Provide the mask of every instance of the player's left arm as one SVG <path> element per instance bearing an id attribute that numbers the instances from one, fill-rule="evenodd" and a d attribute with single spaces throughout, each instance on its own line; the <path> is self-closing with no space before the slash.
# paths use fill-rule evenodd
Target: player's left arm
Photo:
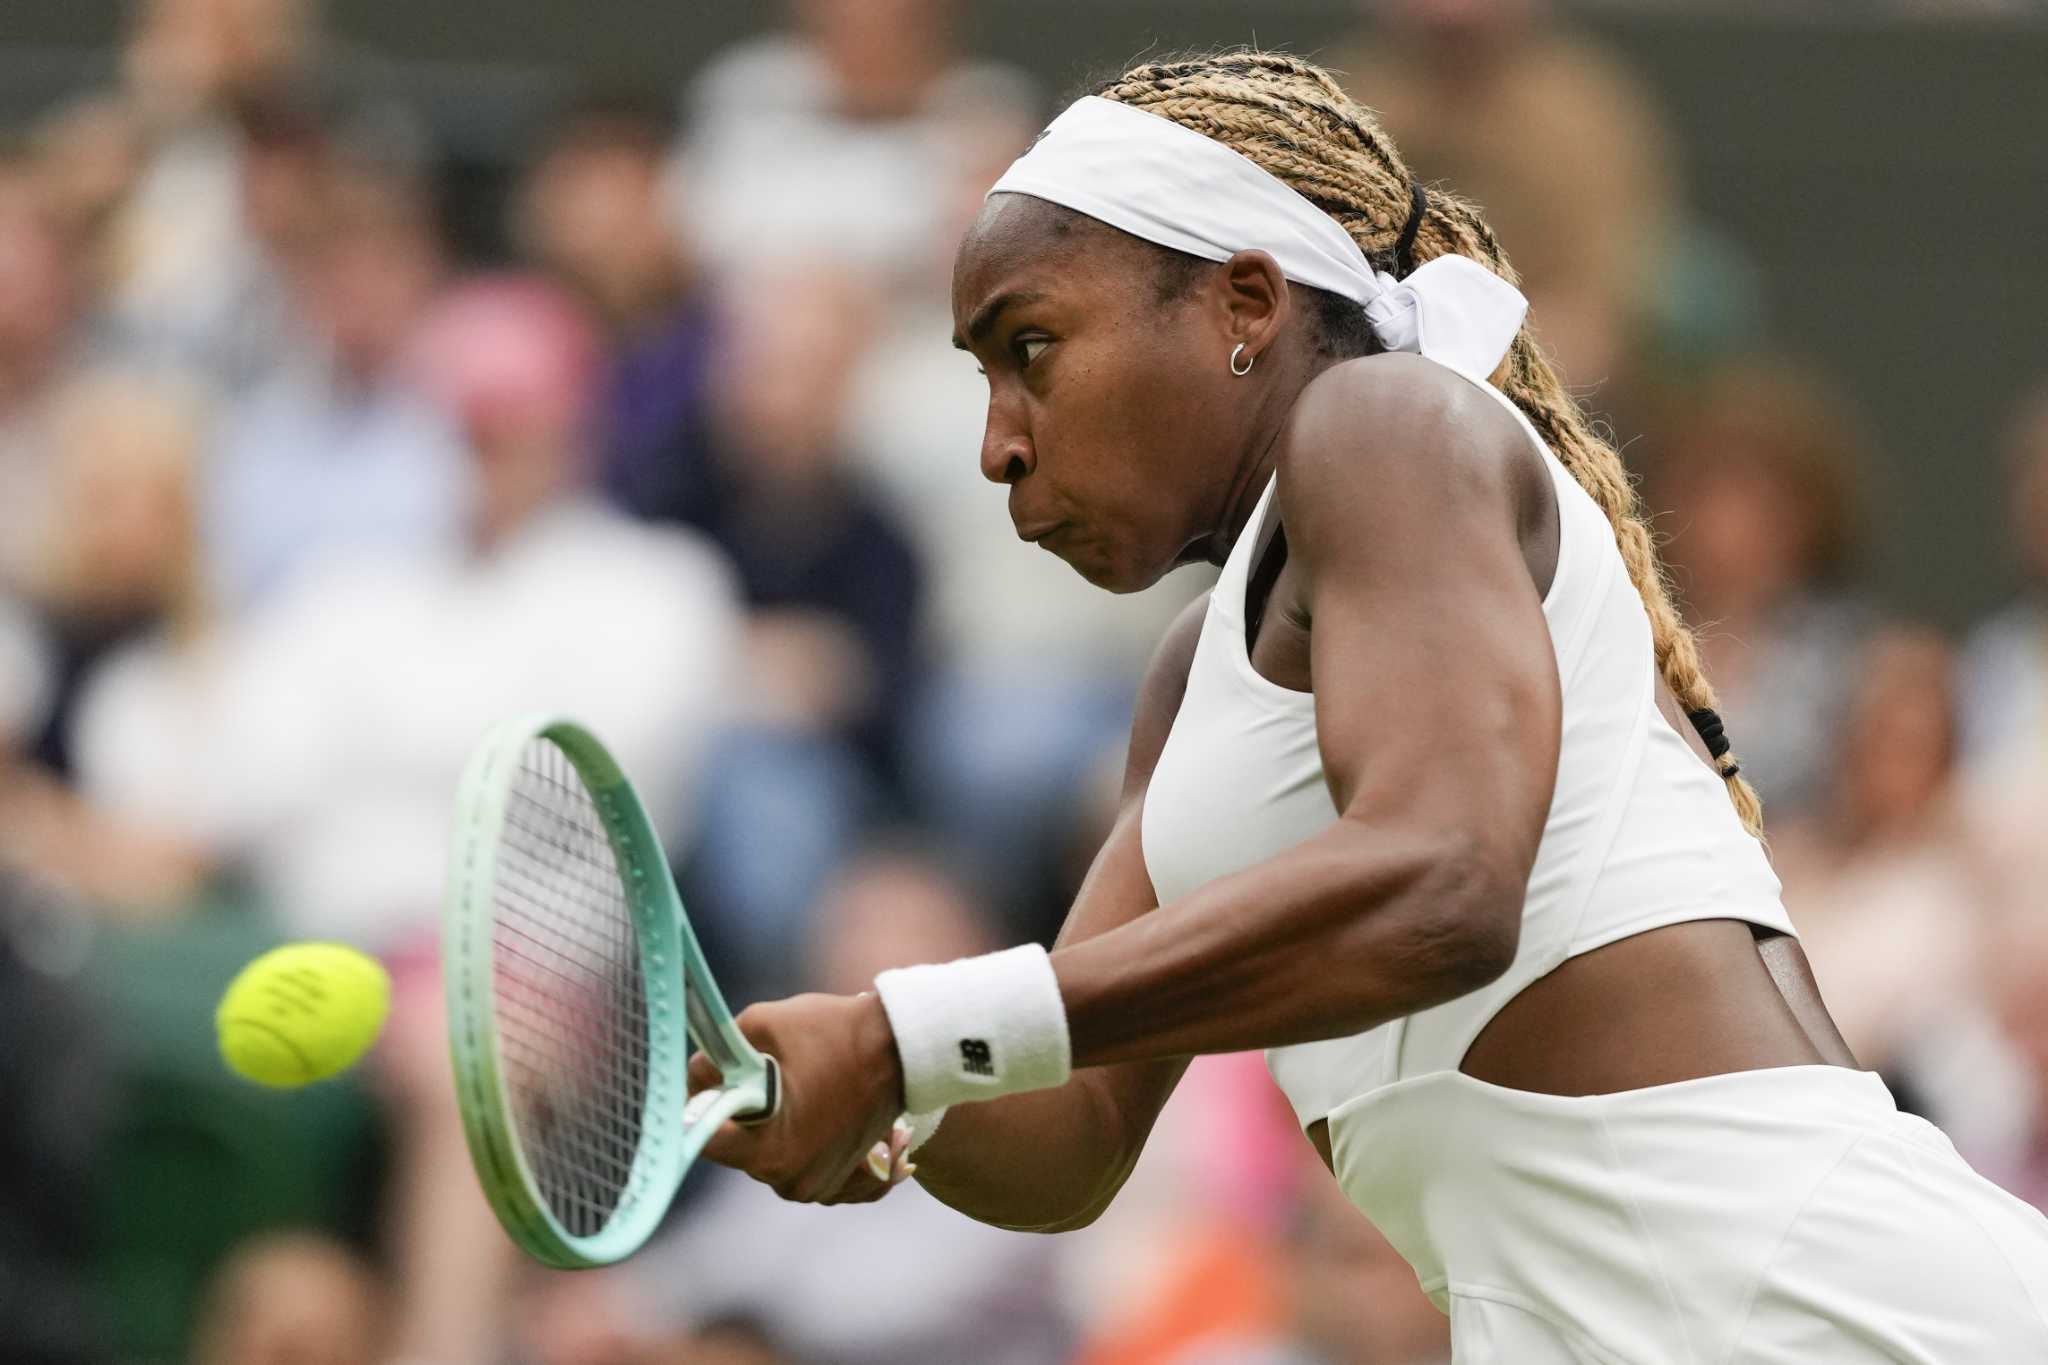
<path id="1" fill-rule="evenodd" d="M 1300 845 L 1117 930 L 1053 954 L 1076 1066 L 1278 1045 L 1349 1034 L 1471 992 L 1504 972 L 1516 950 L 1523 899 L 1555 782 L 1561 704 L 1555 658 L 1522 537 L 1535 506 L 1550 508 L 1548 478 L 1510 415 L 1449 371 L 1409 355 L 1387 355 L 1338 367 L 1313 382 L 1297 406 L 1280 463 L 1279 503 L 1301 592 L 1268 614 L 1292 608 L 1307 613 L 1319 744 L 1337 820 Z"/>
<path id="2" fill-rule="evenodd" d="M 1280 505 L 1300 594 L 1267 610 L 1307 614 L 1319 745 L 1336 817 L 1324 830 L 1276 856 L 1097 935 L 1058 946 L 1050 956 L 1074 1067 L 1099 1067 L 1290 1044 L 1352 1034 L 1476 990 L 1504 972 L 1516 952 L 1525 889 L 1554 786 L 1561 710 L 1555 660 L 1522 536 L 1549 480 L 1511 417 L 1457 376 L 1417 357 L 1388 355 L 1338 366 L 1311 384 L 1296 407 L 1280 458 Z M 884 1005 L 872 998 L 803 997 L 750 1011 L 742 1027 L 793 1076 L 783 1112 L 759 1130 L 723 1132 L 706 1154 L 756 1173 L 805 1171 L 801 1198 L 867 1198 L 880 1191 L 856 1165 L 906 1099 L 900 1049 Z"/>

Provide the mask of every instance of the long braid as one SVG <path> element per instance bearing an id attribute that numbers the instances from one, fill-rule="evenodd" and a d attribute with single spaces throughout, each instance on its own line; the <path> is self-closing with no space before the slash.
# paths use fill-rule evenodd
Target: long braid
<path id="1" fill-rule="evenodd" d="M 1338 220 L 1381 269 L 1391 268 L 1392 249 L 1410 210 L 1410 173 L 1373 113 L 1347 95 L 1327 70 L 1282 52 L 1236 51 L 1139 65 L 1094 93 L 1159 115 L 1232 147 Z M 1634 487 L 1616 450 L 1597 434 L 1525 327 L 1493 378 L 1528 419 L 1568 470 L 1605 512 L 1651 623 L 1656 666 L 1683 708 L 1690 712 L 1717 705 L 1694 635 L 1677 611 Z M 1514 284 L 1519 278 L 1475 205 L 1434 188 L 1411 254 L 1417 264 L 1451 252 L 1472 258 Z M 1744 826 L 1761 835 L 1761 802 L 1730 751 L 1715 761 Z"/>

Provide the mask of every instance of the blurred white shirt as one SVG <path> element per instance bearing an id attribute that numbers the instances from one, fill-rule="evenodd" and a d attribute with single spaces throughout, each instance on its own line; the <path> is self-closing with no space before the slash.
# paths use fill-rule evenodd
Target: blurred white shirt
<path id="1" fill-rule="evenodd" d="M 227 608 L 241 610 L 284 585 L 298 568 L 317 559 L 355 551 L 403 552 L 454 545 L 468 517 L 472 493 L 468 454 L 452 422 L 426 399 L 391 381 L 356 395 L 339 390 L 319 361 L 284 367 L 237 404 L 226 421 L 219 447 L 204 472 L 204 514 L 210 578 Z"/>
<path id="2" fill-rule="evenodd" d="M 830 70 L 806 42 L 783 34 L 741 44 L 712 62 L 694 84 L 686 101 L 687 138 L 677 155 L 674 206 L 685 235 L 713 265 L 737 267 L 779 258 L 826 259 L 889 272 L 911 271 L 932 255 L 937 235 L 951 229 L 956 150 L 948 138 L 953 120 L 964 112 L 1036 109 L 1036 93 L 1029 79 L 1013 66 L 986 62 L 958 64 L 933 83 L 918 112 L 895 119 L 843 118 Z"/>
<path id="3" fill-rule="evenodd" d="M 721 557 L 693 533 L 643 524 L 581 499 L 548 509 L 484 557 L 439 553 L 343 558 L 308 571 L 238 633 L 203 647 L 180 649 L 161 639 L 122 652 L 94 677 L 81 701 L 74 736 L 82 791 L 112 811 L 193 838 L 248 865 L 289 932 L 383 948 L 434 925 L 442 896 L 450 809 L 467 752 L 492 722 L 533 709 L 565 713 L 589 725 L 621 759 L 663 833 L 674 836 L 708 739 L 726 710 L 740 623 L 733 579 Z"/>
<path id="4" fill-rule="evenodd" d="M 227 121 L 207 121 L 183 128 L 153 149 L 115 223 L 120 267 L 108 291 L 105 323 L 118 350 L 132 360 L 197 371 L 226 391 L 237 391 L 266 374 L 293 346 L 292 309 L 281 273 L 246 223 L 244 204 L 244 139 Z"/>

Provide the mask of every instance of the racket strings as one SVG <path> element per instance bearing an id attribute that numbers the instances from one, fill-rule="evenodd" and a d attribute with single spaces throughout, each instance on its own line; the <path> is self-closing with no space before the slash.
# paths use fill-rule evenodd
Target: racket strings
<path id="1" fill-rule="evenodd" d="M 514 993 L 531 997 L 549 1012 L 552 1027 L 536 1038 L 515 1029 L 507 1062 L 520 1064 L 525 1084 L 515 1086 L 524 1146 L 556 1214 L 580 1234 L 603 1225 L 629 1175 L 644 1067 L 634 1075 L 643 1049 L 635 1046 L 636 1027 L 613 1039 L 622 1010 L 630 1017 L 634 993 L 632 945 L 618 931 L 630 925 L 604 892 L 594 902 L 609 937 L 601 940 L 587 932 L 549 937 L 520 922 L 521 915 L 542 919 L 538 908 L 551 903 L 511 890 L 506 897 L 513 911 L 504 921 L 505 977 L 517 983 Z M 553 869 L 567 891 L 586 897 L 574 903 L 591 908 L 589 876 L 562 876 L 564 851 L 578 852 L 562 833 L 523 820 L 513 839 L 536 840 L 555 860 Z"/>
<path id="2" fill-rule="evenodd" d="M 564 752 L 548 739 L 528 743 L 511 789 L 498 849 L 494 896 L 493 972 L 499 1046 L 515 1134 L 539 1190 L 564 1228 L 576 1237 L 594 1235 L 610 1220 L 629 1184 L 639 1143 L 649 1072 L 649 1030 L 638 940 L 619 862 L 591 793 Z"/>

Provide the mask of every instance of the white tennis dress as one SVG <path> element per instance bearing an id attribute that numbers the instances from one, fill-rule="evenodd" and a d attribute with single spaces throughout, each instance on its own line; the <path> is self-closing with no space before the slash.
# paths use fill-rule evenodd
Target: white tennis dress
<path id="1" fill-rule="evenodd" d="M 1482 383 L 1539 446 L 1556 490 L 1561 532 L 1555 576 L 1543 604 L 1562 683 L 1562 733 L 1555 790 L 1527 891 L 1518 951 L 1510 970 L 1483 990 L 1352 1037 L 1271 1050 L 1267 1063 L 1305 1126 L 1327 1117 L 1338 1181 L 1415 1268 L 1425 1291 L 1451 1316 L 1455 1361 L 1502 1365 L 1912 1361 L 1960 1365 L 2048 1362 L 2048 1219 L 1975 1175 L 1934 1127 L 1899 1112 L 1875 1075 L 1818 1065 L 1731 1074 L 1605 1096 L 1568 1099 L 1507 1090 L 1459 1073 L 1464 1052 L 1506 1001 L 1572 956 L 1656 927 L 1701 918 L 1735 918 L 1791 933 L 1778 882 L 1759 843 L 1743 830 L 1722 785 L 1658 709 L 1649 622 L 1602 513 L 1503 394 Z M 1250 666 L 1242 614 L 1251 558 L 1274 498 L 1269 486 L 1214 588 L 1178 717 L 1151 779 L 1141 825 L 1145 860 L 1161 904 L 1287 849 L 1335 819 L 1315 735 L 1313 696 L 1273 685 Z"/>

